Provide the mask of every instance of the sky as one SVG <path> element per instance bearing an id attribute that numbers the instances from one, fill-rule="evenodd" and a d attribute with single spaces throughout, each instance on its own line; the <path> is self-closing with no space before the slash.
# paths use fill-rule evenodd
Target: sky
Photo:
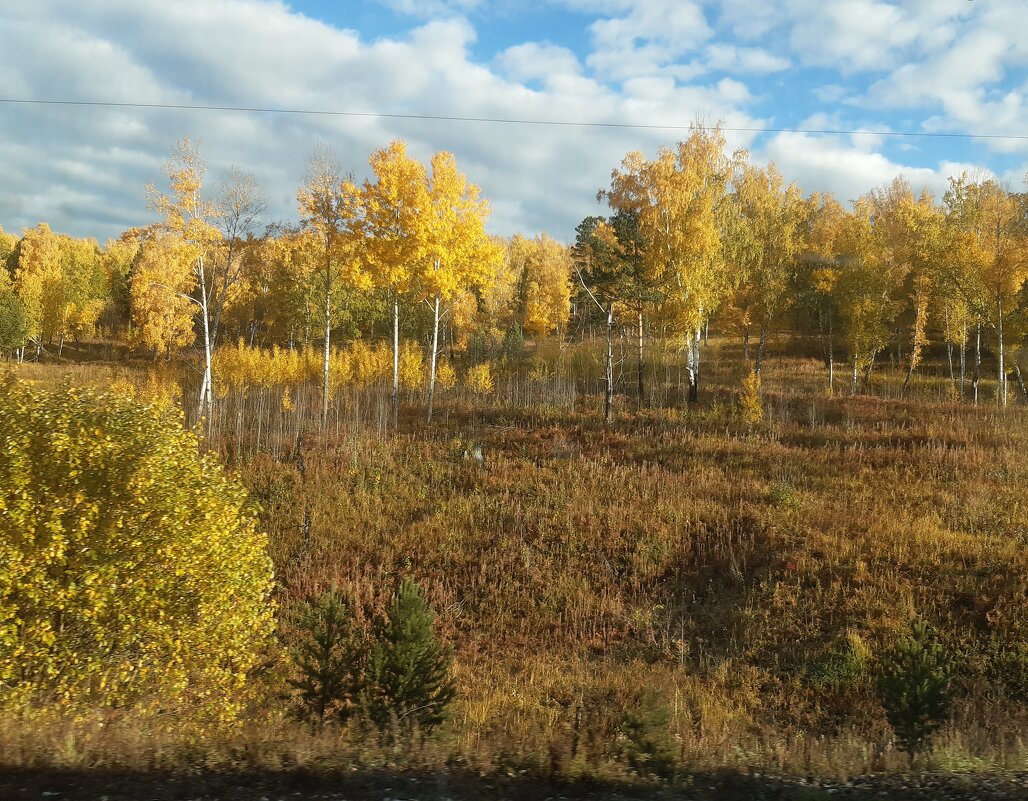
<path id="1" fill-rule="evenodd" d="M 381 0 L 374 2 L 250 0 L 0 0 L 0 226 L 13 233 L 42 221 L 59 231 L 103 240 L 158 218 L 147 206 L 145 185 L 162 181 L 161 167 L 181 136 L 198 140 L 209 168 L 207 186 L 215 189 L 233 166 L 256 175 L 268 198 L 267 222 L 296 222 L 296 193 L 313 147 L 328 144 L 345 170 L 366 179 L 369 154 L 399 137 L 424 162 L 440 149 L 449 151 L 491 204 L 491 233 L 545 233 L 569 242 L 581 218 L 606 211 L 595 199 L 627 152 L 639 149 L 648 157 L 688 136 L 690 123 L 722 123 L 731 146 L 748 148 L 754 163 L 773 162 L 806 192 L 830 191 L 846 202 L 901 175 L 940 196 L 950 175 L 978 168 L 1025 192 L 1028 145 L 1028 0 L 535 0 Z M 54 101 L 328 111 L 360 114 L 295 114 L 92 105 L 44 105 L 11 101 Z M 539 121 L 535 124 L 425 119 L 417 116 Z M 872 135 L 803 132 L 824 130 L 867 131 Z M 883 131 L 936 136 L 885 136 Z"/>

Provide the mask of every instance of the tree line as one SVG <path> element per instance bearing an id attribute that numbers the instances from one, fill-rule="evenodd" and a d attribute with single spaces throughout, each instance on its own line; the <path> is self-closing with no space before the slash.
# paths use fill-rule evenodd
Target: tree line
<path id="1" fill-rule="evenodd" d="M 165 165 L 163 185 L 146 187 L 157 220 L 105 243 L 62 236 L 42 223 L 18 236 L 0 234 L 0 349 L 20 359 L 63 351 L 66 342 L 100 335 L 124 340 L 168 359 L 184 347 L 203 351 L 198 418 L 215 403 L 215 353 L 225 346 L 321 349 L 322 420 L 328 415 L 334 342 L 388 342 L 392 361 L 392 415 L 397 415 L 405 339 L 418 343 L 427 361 L 427 416 L 430 421 L 437 381 L 457 353 L 514 337 L 571 339 L 605 329 L 605 411 L 609 417 L 614 394 L 613 337 L 627 334 L 636 342 L 637 392 L 645 399 L 647 342 L 658 336 L 682 342 L 691 401 L 698 398 L 708 326 L 740 338 L 759 386 L 769 334 L 786 328 L 818 338 L 832 391 L 837 366 L 846 365 L 850 394 L 870 380 L 878 357 L 890 346 L 902 359 L 905 387 L 916 373 L 930 340 L 944 344 L 954 391 L 978 402 L 984 347 L 994 351 L 998 403 L 1007 404 L 1011 379 L 1025 389 L 1017 359 L 1028 331 L 1028 195 L 1011 190 L 982 172 L 952 177 L 942 199 L 915 190 L 902 176 L 846 205 L 828 193 L 805 194 L 771 165 L 754 165 L 745 151 L 730 152 L 720 129 L 696 127 L 685 140 L 651 158 L 629 153 L 597 196 L 609 213 L 584 218 L 570 247 L 545 236 L 500 238 L 486 234 L 489 205 L 447 152 L 420 163 L 399 140 L 370 155 L 371 178 L 358 183 L 327 147 L 314 150 L 297 193 L 298 224 L 267 223 L 265 198 L 254 176 L 235 168 L 211 190 L 198 144 L 183 138 Z"/>

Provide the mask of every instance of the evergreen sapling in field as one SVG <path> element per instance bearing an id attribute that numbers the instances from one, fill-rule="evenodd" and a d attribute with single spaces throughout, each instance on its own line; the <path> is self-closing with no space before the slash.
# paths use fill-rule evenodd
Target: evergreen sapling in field
<path id="1" fill-rule="evenodd" d="M 918 619 L 911 624 L 910 633 L 884 654 L 882 660 L 883 672 L 879 680 L 879 689 L 888 720 L 895 733 L 898 746 L 908 754 L 912 763 L 915 756 L 929 747 L 931 737 L 948 719 L 952 698 L 952 668 L 950 659 L 925 622 Z"/>
<path id="2" fill-rule="evenodd" d="M 354 634 L 352 612 L 345 598 L 334 590 L 329 590 L 313 603 L 306 603 L 299 620 L 302 639 L 292 655 L 301 678 L 289 682 L 298 691 L 301 709 L 317 726 L 333 716 L 344 721 L 353 711 L 360 680 L 360 651 Z"/>
<path id="3" fill-rule="evenodd" d="M 403 580 L 385 616 L 375 627 L 374 642 L 368 661 L 361 703 L 371 720 L 382 728 L 394 722 L 408 731 L 416 725 L 424 730 L 432 729 L 445 719 L 447 708 L 455 695 L 455 686 L 449 674 L 452 654 L 435 633 L 435 613 L 426 601 L 422 589 L 412 580 Z"/>

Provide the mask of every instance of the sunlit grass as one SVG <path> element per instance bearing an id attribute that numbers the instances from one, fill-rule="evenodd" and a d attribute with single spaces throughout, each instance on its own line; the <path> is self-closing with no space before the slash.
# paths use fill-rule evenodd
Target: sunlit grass
<path id="1" fill-rule="evenodd" d="M 599 361 L 592 345 L 537 350 L 524 359 L 494 365 L 495 391 L 487 397 L 457 388 L 442 393 L 434 423 L 422 424 L 419 391 L 405 390 L 399 432 L 390 431 L 387 385 L 338 390 L 325 433 L 318 430 L 320 394 L 315 383 L 289 387 L 289 405 L 276 385 L 230 392 L 218 403 L 211 447 L 221 452 L 249 485 L 271 539 L 282 607 L 335 585 L 355 598 L 361 615 L 380 608 L 401 576 L 422 581 L 440 615 L 441 632 L 456 648 L 460 699 L 450 724 L 416 756 L 430 765 L 454 759 L 489 770 L 525 769 L 574 775 L 624 774 L 617 746 L 622 717 L 646 687 L 657 690 L 671 708 L 669 730 L 687 767 L 753 767 L 839 776 L 901 767 L 874 692 L 875 655 L 917 613 L 929 619 L 956 658 L 960 701 L 936 753 L 940 764 L 1024 767 L 1028 623 L 1028 408 L 1018 403 L 998 410 L 983 379 L 979 407 L 955 397 L 943 365 L 930 361 L 904 395 L 900 368 L 883 365 L 870 386 L 852 398 L 843 366 L 830 396 L 824 367 L 798 343 L 777 342 L 763 372 L 764 424 L 741 421 L 735 401 L 746 369 L 735 343 L 714 340 L 706 353 L 701 404 L 688 406 L 673 346 L 653 348 L 644 402 L 633 396 L 633 364 L 625 361 L 613 422 L 603 425 Z M 274 712 L 284 704 L 281 666 L 254 678 L 268 699 L 254 709 L 251 726 L 228 737 L 257 765 L 287 741 L 298 763 L 374 759 L 353 732 L 314 737 Z M 19 366 L 23 379 L 107 385 L 172 404 L 194 396 L 192 373 L 182 371 L 182 392 L 164 367 Z M 1 742 L 6 761 L 58 752 L 58 730 L 45 735 L 24 731 Z M 98 730 L 81 741 L 87 753 L 104 753 L 116 741 Z M 478 446 L 484 460 L 467 457 Z"/>

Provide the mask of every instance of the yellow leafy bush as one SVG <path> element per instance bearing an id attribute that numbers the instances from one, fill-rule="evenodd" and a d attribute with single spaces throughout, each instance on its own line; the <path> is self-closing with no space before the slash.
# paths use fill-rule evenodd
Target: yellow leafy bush
<path id="1" fill-rule="evenodd" d="M 414 390 L 423 388 L 426 375 L 422 350 L 415 343 L 407 341 L 402 344 L 399 355 L 399 382 L 404 388 Z"/>
<path id="2" fill-rule="evenodd" d="M 145 405 L 124 396 L 67 388 L 45 392 L 11 380 L 0 386 L 0 705 L 26 710 L 56 706 L 71 714 L 98 706 L 226 719 L 237 711 L 246 679 L 273 627 L 272 572 L 265 536 L 258 532 L 242 486 L 211 457 L 199 456 L 197 438 L 155 405 Z"/>
<path id="3" fill-rule="evenodd" d="M 357 340 L 350 345 L 351 373 L 351 379 L 354 386 L 361 388 L 373 385 L 386 376 L 391 368 L 391 357 L 388 347 L 383 345 L 373 346 L 362 340 Z"/>
<path id="4" fill-rule="evenodd" d="M 468 368 L 465 377 L 465 385 L 468 390 L 478 393 L 485 394 L 493 391 L 494 386 L 489 363 L 482 363 Z"/>
<path id="5" fill-rule="evenodd" d="M 761 399 L 761 380 L 759 375 L 752 369 L 743 381 L 738 401 L 740 414 L 743 422 L 750 426 L 758 425 L 764 421 L 764 412 Z"/>
<path id="6" fill-rule="evenodd" d="M 450 389 L 456 385 L 456 373 L 450 361 L 442 358 L 437 365 L 436 376 L 437 385 L 443 389 Z"/>

